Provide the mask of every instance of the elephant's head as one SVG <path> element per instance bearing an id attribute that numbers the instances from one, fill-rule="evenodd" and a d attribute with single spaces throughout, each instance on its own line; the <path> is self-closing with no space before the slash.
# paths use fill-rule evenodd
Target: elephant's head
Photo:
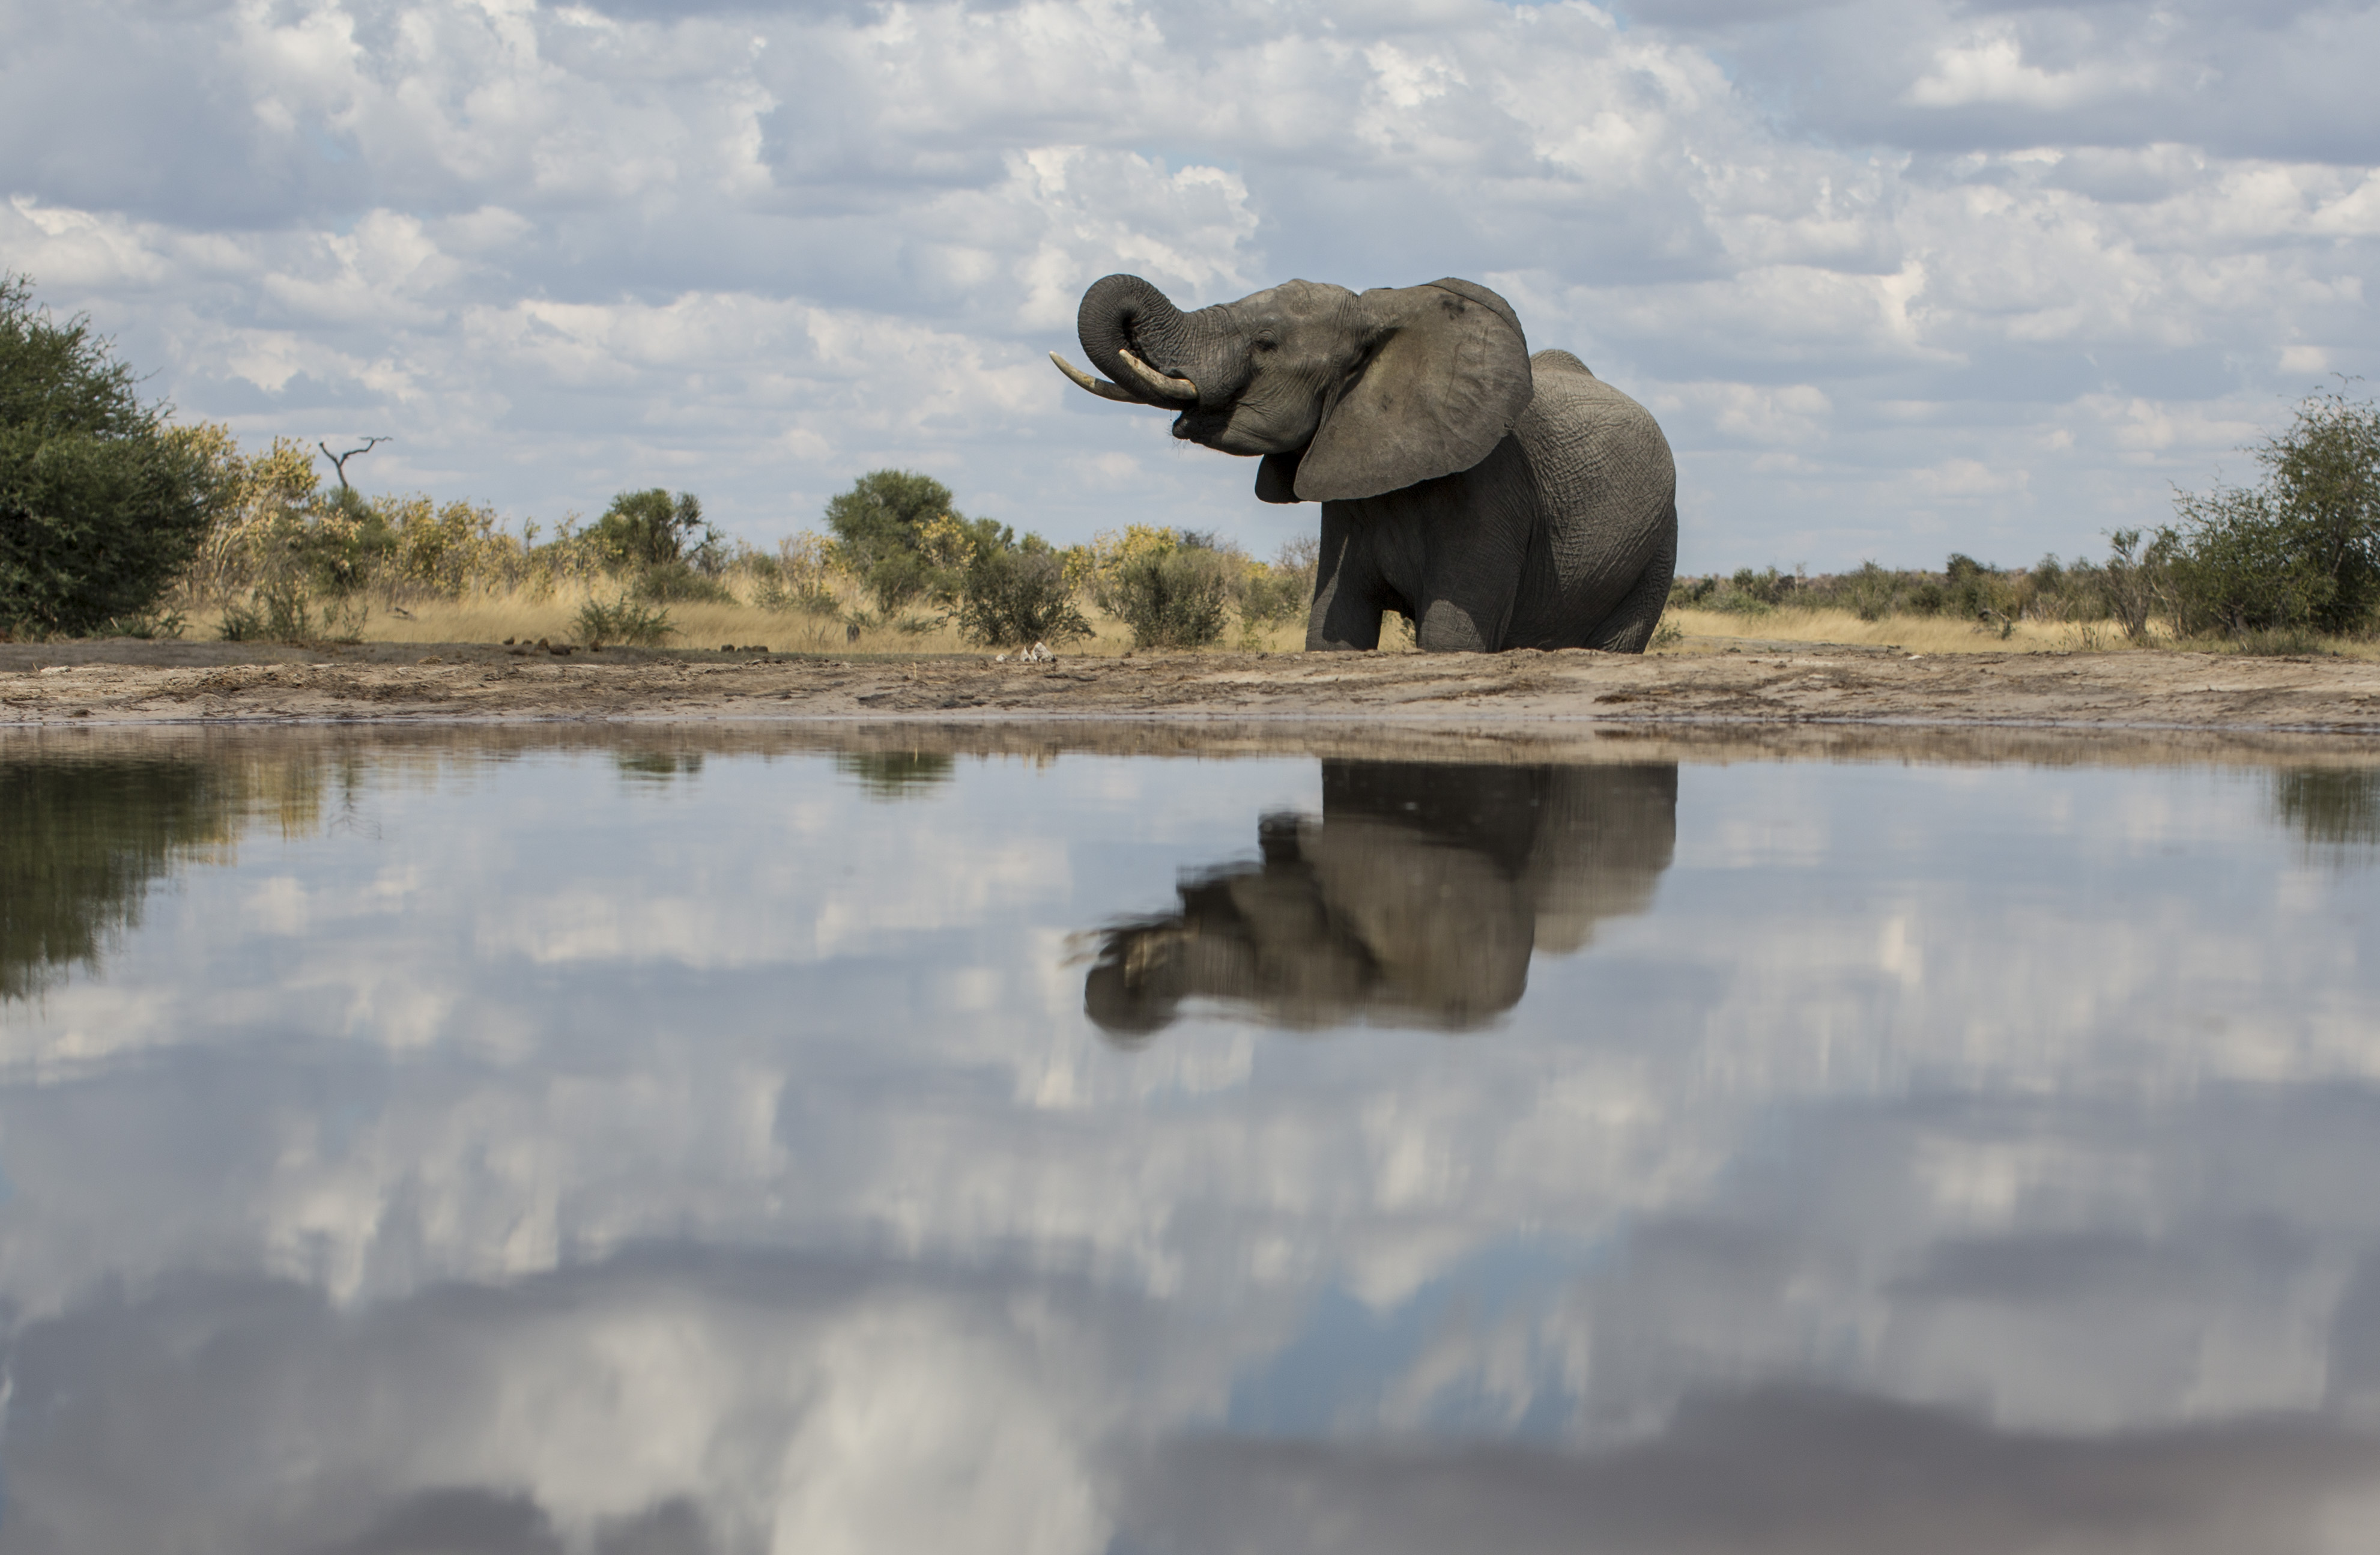
<path id="1" fill-rule="evenodd" d="M 1110 275 L 1087 289 L 1077 316 L 1080 344 L 1105 381 L 1085 374 L 1053 353 L 1053 360 L 1075 383 L 1103 397 L 1174 410 L 1174 436 L 1236 455 L 1263 456 L 1256 490 L 1268 502 L 1325 501 L 1372 496 L 1473 467 L 1496 447 L 1530 403 L 1534 390 L 1524 333 L 1508 302 L 1486 287 L 1459 279 L 1356 293 L 1333 285 L 1294 280 L 1239 300 L 1184 313 L 1136 275 Z"/>
<path id="2" fill-rule="evenodd" d="M 1521 999 L 1532 954 L 1569 954 L 1587 943 L 1601 920 L 1644 911 L 1673 853 L 1677 779 L 1674 764 L 1518 767 L 1325 760 L 1321 816 L 1269 815 L 1259 823 L 1262 863 L 1230 865 L 1183 881 L 1178 912 L 1109 929 L 1085 984 L 1086 1011 L 1112 1039 L 1134 1042 L 1171 1023 L 1184 1001 L 1222 1001 L 1279 1027 L 1315 1027 L 1358 1020 L 1463 1030 L 1491 1021 Z"/>

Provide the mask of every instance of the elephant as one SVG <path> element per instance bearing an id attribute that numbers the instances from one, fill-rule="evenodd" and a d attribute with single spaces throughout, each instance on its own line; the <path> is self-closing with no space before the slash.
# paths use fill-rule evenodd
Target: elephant
<path id="1" fill-rule="evenodd" d="M 1258 820 L 1260 862 L 1225 865 L 1182 880 L 1177 911 L 1106 929 L 1085 983 L 1085 1011 L 1111 1041 L 1135 1046 L 1172 1021 L 1186 1000 L 1218 1001 L 1275 1027 L 1310 1029 L 1358 1022 L 1463 1031 L 1488 1024 L 1520 1002 L 1532 954 L 1572 954 L 1590 942 L 1599 923 L 1646 910 L 1674 852 L 1677 769 L 1674 763 L 1515 767 L 1325 759 L 1320 815 L 1270 814 Z"/>
<path id="2" fill-rule="evenodd" d="M 1296 279 L 1238 300 L 1184 313 L 1143 278 L 1117 273 L 1091 285 L 1078 309 L 1079 341 L 1102 380 L 1051 354 L 1068 378 L 1102 398 L 1175 410 L 1172 436 L 1259 460 L 1255 494 L 1268 503 L 1321 503 L 1319 561 L 1305 644 L 1308 650 L 1376 649 L 1383 611 L 1402 613 L 1428 652 L 1584 648 L 1642 653 L 1667 601 L 1678 546 L 1674 458 L 1653 416 L 1565 350 L 1530 351 L 1512 306 L 1489 288 L 1461 279 L 1363 292 Z"/>

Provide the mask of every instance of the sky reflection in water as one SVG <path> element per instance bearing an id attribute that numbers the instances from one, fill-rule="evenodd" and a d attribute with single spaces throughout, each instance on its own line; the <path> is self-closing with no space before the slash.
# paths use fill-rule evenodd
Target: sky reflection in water
<path id="1" fill-rule="evenodd" d="M 488 744 L 258 741 L 0 745 L 0 1294 L 9 1319 L 0 1550 L 2366 1550 L 2380 1535 L 2380 972 L 2364 954 L 2380 902 L 2374 769 L 1900 764 L 1706 759 L 1482 766 L 1305 757 L 1220 760 Z"/>

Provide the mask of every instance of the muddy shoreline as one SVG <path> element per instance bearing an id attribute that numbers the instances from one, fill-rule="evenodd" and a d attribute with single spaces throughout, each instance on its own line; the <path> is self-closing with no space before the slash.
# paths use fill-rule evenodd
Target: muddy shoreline
<path id="1" fill-rule="evenodd" d="M 625 650 L 562 655 L 487 645 L 298 647 L 134 642 L 0 646 L 0 727 L 308 723 L 769 722 L 984 723 L 1157 723 L 1224 735 L 1223 725 L 1337 726 L 1368 739 L 1386 730 L 1480 731 L 1486 736 L 1807 726 L 2258 733 L 2325 739 L 2380 737 L 2380 662 L 2157 652 L 1910 655 L 1892 649 L 1742 641 L 1701 653 L 1636 657 L 1581 651 L 1491 655 L 1183 653 L 1002 663 L 987 656 L 868 660 Z"/>

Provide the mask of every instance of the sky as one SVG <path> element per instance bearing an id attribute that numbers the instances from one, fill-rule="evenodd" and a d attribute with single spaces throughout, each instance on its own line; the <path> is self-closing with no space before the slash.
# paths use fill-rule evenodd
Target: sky
<path id="1" fill-rule="evenodd" d="M 349 467 L 360 488 L 491 503 L 512 523 L 595 515 L 621 489 L 692 490 L 726 531 L 760 546 L 821 523 L 826 499 L 873 468 L 923 469 L 949 484 L 962 509 L 1071 542 L 1135 521 L 1216 530 L 1262 555 L 1316 526 L 1317 510 L 1257 503 L 1252 462 L 1172 443 L 1160 412 L 1092 400 L 1053 371 L 1085 285 L 1116 270 L 1143 274 L 1185 307 L 1231 299 L 1294 276 L 1364 288 L 1462 275 L 1507 296 L 1536 348 L 1566 346 L 1659 418 L 1680 463 L 1681 570 L 1939 565 L 1951 550 L 2006 565 L 2104 552 L 2107 530 L 2170 520 L 2173 491 L 2253 478 L 2249 446 L 2338 375 L 2380 376 L 2380 342 L 2362 279 L 2380 251 L 2380 6 L 2273 0 L 2110 0 L 2062 7 L 1912 0 L 1650 0 L 1607 7 L 1461 0 L 1021 0 L 1017 3 L 406 0 L 0 0 L 0 260 L 58 312 L 84 312 L 182 418 L 227 422 L 244 442 L 394 439 Z"/>

